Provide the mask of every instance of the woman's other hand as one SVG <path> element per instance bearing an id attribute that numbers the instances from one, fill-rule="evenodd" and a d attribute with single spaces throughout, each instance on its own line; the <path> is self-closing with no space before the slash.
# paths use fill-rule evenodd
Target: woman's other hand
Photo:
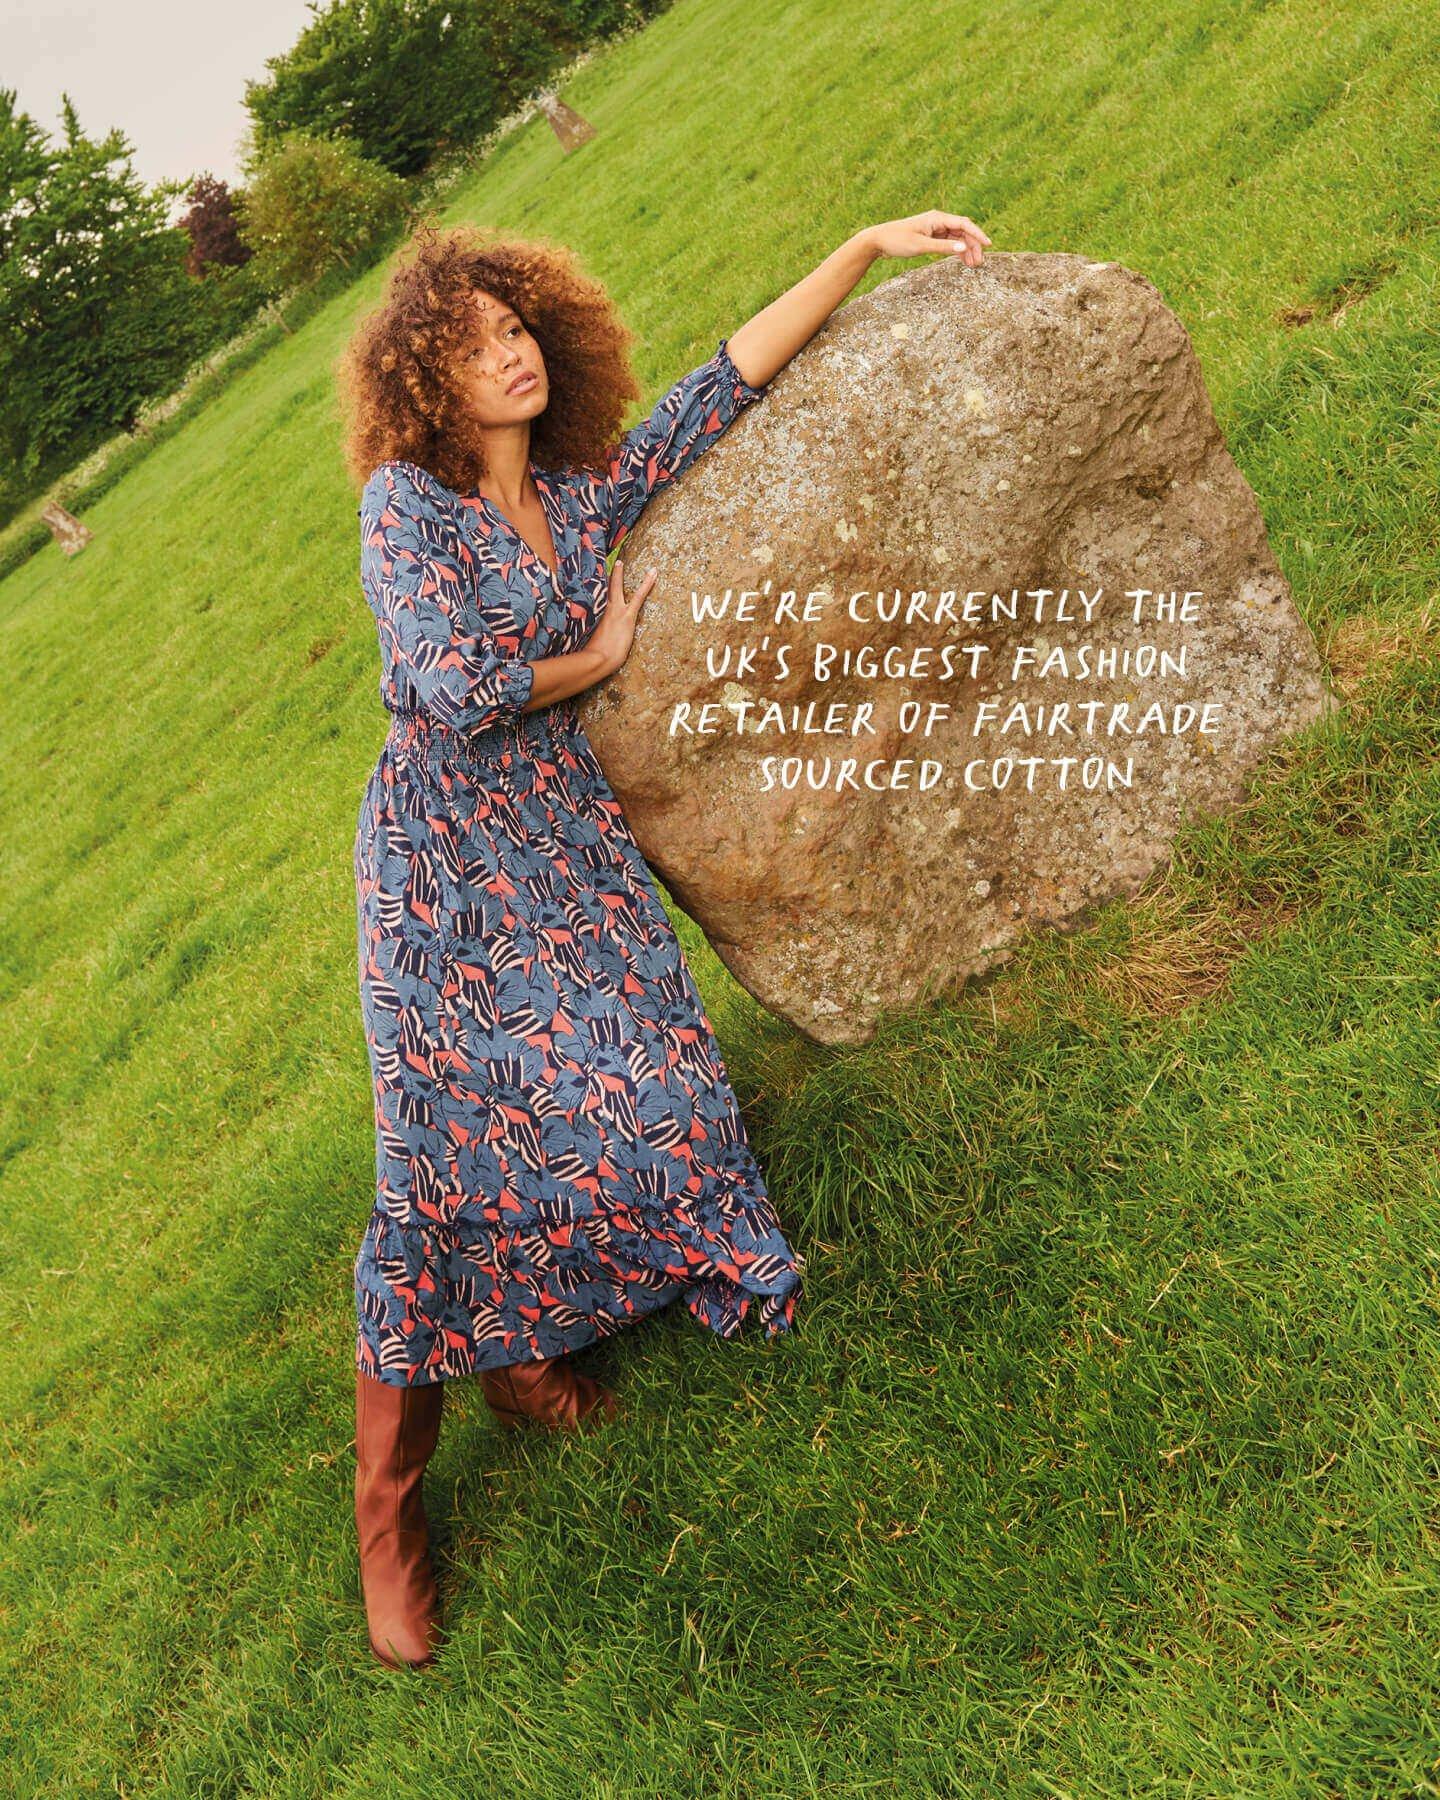
<path id="1" fill-rule="evenodd" d="M 877 256 L 904 257 L 939 253 L 961 257 L 969 267 L 981 266 L 983 259 L 983 247 L 991 245 L 991 239 L 969 217 L 931 209 L 907 218 L 887 222 L 866 228 L 859 235 L 869 243 Z"/>
<path id="2" fill-rule="evenodd" d="M 621 667 L 629 656 L 640 611 L 657 578 L 655 569 L 650 567 L 636 589 L 626 594 L 623 577 L 624 559 L 618 557 L 610 573 L 607 601 L 601 617 L 587 641 L 587 646 L 601 652 L 608 672 L 613 673 Z"/>

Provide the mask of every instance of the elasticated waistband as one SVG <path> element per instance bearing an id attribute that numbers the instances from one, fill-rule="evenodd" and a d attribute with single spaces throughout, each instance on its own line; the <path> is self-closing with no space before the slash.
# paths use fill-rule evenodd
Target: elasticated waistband
<path id="1" fill-rule="evenodd" d="M 573 707 L 563 701 L 554 705 L 505 719 L 476 733 L 463 733 L 443 724 L 424 712 L 394 711 L 386 745 L 397 755 L 427 766 L 445 766 L 477 768 L 508 766 L 517 756 L 550 755 L 571 739 L 577 725 Z"/>

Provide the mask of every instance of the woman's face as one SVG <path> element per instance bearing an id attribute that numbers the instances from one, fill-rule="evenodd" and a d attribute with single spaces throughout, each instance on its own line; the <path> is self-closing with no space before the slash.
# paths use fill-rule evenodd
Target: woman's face
<path id="1" fill-rule="evenodd" d="M 461 352 L 457 373 L 457 383 L 482 426 L 498 426 L 528 421 L 543 411 L 548 402 L 548 380 L 540 345 L 510 305 L 479 289 L 471 296 L 476 328 L 472 343 Z"/>

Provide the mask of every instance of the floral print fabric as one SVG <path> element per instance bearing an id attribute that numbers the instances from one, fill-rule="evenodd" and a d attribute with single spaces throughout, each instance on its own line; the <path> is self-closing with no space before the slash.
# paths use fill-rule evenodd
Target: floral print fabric
<path id="1" fill-rule="evenodd" d="M 457 495 L 416 464 L 388 461 L 371 474 L 360 503 L 362 585 L 377 624 L 389 732 L 363 794 L 354 845 L 359 987 L 374 1098 L 377 1195 L 355 1262 L 358 1369 L 389 1384 L 427 1383 L 577 1349 L 680 1297 L 699 1325 L 733 1338 L 753 1306 L 770 1337 L 791 1327 L 804 1265 L 783 1237 L 705 1010 L 657 889 L 569 699 L 527 713 L 536 659 L 578 649 L 596 623 L 608 592 L 605 559 L 656 491 L 680 475 L 763 390 L 743 381 L 722 338 L 713 356 L 674 385 L 621 441 L 605 471 L 531 471 L 550 525 L 559 578 L 483 495 Z"/>

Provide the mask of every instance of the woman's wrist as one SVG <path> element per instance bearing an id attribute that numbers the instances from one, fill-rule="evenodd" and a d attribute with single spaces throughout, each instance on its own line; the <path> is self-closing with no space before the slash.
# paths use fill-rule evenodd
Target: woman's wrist
<path id="1" fill-rule="evenodd" d="M 621 667 L 624 659 L 607 653 L 603 648 L 592 643 L 582 647 L 580 654 L 587 655 L 593 659 L 593 671 L 590 678 L 592 683 L 608 678 Z"/>
<path id="2" fill-rule="evenodd" d="M 873 228 L 867 227 L 853 234 L 842 247 L 852 250 L 863 257 L 865 269 L 881 256 L 882 252 L 876 239 Z"/>

